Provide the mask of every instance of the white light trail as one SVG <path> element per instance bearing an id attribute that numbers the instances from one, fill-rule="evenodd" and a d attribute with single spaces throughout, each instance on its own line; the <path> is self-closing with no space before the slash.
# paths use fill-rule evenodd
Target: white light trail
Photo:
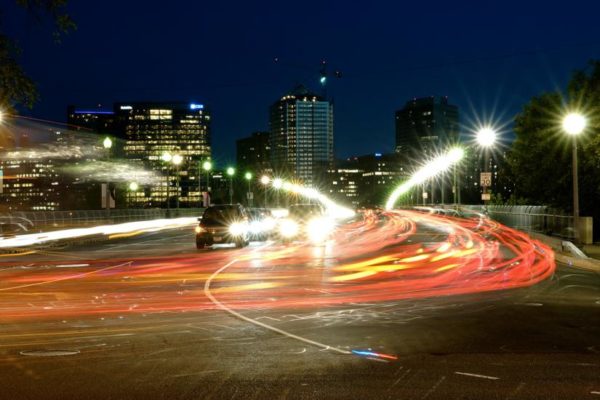
<path id="1" fill-rule="evenodd" d="M 8 238 L 0 238 L 0 248 L 16 248 L 46 243 L 59 240 L 73 239 L 97 235 L 103 235 L 107 236 L 114 235 L 131 233 L 157 231 L 165 229 L 170 229 L 197 224 L 197 217 L 185 217 L 183 218 L 150 220 L 146 221 L 138 221 L 112 225 L 104 225 L 86 228 L 81 228 L 61 230 L 31 234 L 20 235 Z"/>
<path id="2" fill-rule="evenodd" d="M 393 209 L 394 205 L 400 196 L 406 193 L 415 186 L 423 183 L 429 179 L 449 169 L 454 164 L 461 160 L 464 155 L 464 151 L 462 148 L 456 147 L 447 152 L 447 153 L 435 158 L 413 174 L 413 176 L 394 190 L 388 199 L 386 206 L 387 210 Z"/>

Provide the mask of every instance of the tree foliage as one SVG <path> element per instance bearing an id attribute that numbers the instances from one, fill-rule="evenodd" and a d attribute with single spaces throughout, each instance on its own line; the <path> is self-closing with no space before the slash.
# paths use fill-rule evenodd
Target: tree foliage
<path id="1" fill-rule="evenodd" d="M 567 112 L 576 110 L 583 113 L 589 122 L 585 132 L 577 138 L 579 161 L 580 206 L 582 215 L 600 217 L 600 172 L 600 139 L 597 115 L 600 111 L 600 61 L 591 61 L 587 69 L 575 72 L 570 81 L 566 93 L 554 92 L 544 93 L 531 99 L 515 119 L 515 128 L 516 137 L 508 157 L 509 165 L 516 187 L 516 195 L 531 204 L 540 204 L 552 206 L 568 211 L 572 210 L 572 139 L 562 129 L 562 119 Z"/>
<path id="2" fill-rule="evenodd" d="M 27 75 L 18 62 L 19 55 L 21 51 L 15 40 L 0 30 L 0 106 L 11 111 L 18 106 L 32 107 L 37 99 L 38 95 L 34 81 Z M 17 4 L 25 9 L 38 23 L 42 23 L 44 19 L 50 18 L 54 26 L 53 34 L 55 41 L 59 42 L 62 36 L 75 28 L 74 20 L 64 11 L 68 0 L 16 0 Z M 2 25 L 0 20 L 0 29 Z"/>

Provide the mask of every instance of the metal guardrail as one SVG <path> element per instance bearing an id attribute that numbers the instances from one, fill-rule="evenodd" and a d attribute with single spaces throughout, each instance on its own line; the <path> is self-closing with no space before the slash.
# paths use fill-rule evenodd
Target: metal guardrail
<path id="1" fill-rule="evenodd" d="M 461 205 L 460 208 L 481 212 L 486 212 L 489 217 L 507 226 L 520 230 L 540 233 L 551 236 L 555 236 L 567 239 L 575 239 L 573 219 L 573 215 L 567 215 L 557 210 L 552 209 L 546 206 L 512 206 L 490 205 L 486 207 L 482 205 Z"/>
<path id="2" fill-rule="evenodd" d="M 14 212 L 0 214 L 0 224 L 23 225 L 28 231 L 35 232 L 101 225 L 115 224 L 127 222 L 166 218 L 171 218 L 191 216 L 201 216 L 205 208 L 184 208 L 167 210 L 158 209 L 116 209 L 110 210 L 110 213 L 105 210 L 50 211 Z"/>

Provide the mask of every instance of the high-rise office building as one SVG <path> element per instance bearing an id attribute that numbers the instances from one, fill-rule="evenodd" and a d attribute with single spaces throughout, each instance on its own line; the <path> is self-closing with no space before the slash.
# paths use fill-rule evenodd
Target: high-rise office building
<path id="1" fill-rule="evenodd" d="M 200 180 L 203 174 L 201 162 L 211 158 L 210 123 L 210 114 L 202 104 L 177 102 L 131 102 L 127 103 L 116 103 L 114 108 L 116 132 L 125 139 L 124 153 L 127 158 L 138 161 L 150 169 L 162 172 L 163 180 L 147 187 L 140 186 L 138 190 L 129 194 L 128 201 L 132 206 L 164 206 L 168 200 L 171 206 L 175 206 L 178 201 L 181 206 L 197 206 L 201 200 Z M 176 155 L 182 158 L 180 164 L 172 163 Z M 167 153 L 173 158 L 168 162 L 162 157 Z"/>
<path id="2" fill-rule="evenodd" d="M 396 136 L 396 153 L 414 158 L 422 154 L 442 149 L 450 143 L 456 143 L 459 138 L 459 112 L 457 106 L 449 104 L 447 97 L 432 97 L 416 98 L 407 102 L 404 107 L 395 113 Z"/>
<path id="3" fill-rule="evenodd" d="M 70 131 L 84 130 L 89 131 L 92 133 L 113 135 L 115 118 L 113 110 L 104 109 L 100 106 L 96 107 L 78 107 L 70 104 L 67 109 L 67 122 Z"/>
<path id="4" fill-rule="evenodd" d="M 327 170 L 333 167 L 333 104 L 322 97 L 310 92 L 303 86 L 298 86 L 290 93 L 284 96 L 270 107 L 270 130 L 271 158 L 272 166 L 276 174 L 298 179 L 305 185 L 325 185 Z"/>
<path id="5" fill-rule="evenodd" d="M 267 173 L 271 172 L 270 153 L 269 132 L 255 132 L 249 137 L 243 138 L 236 141 L 236 153 L 237 167 L 240 171 L 247 170 L 251 171 L 256 174 L 261 173 Z"/>

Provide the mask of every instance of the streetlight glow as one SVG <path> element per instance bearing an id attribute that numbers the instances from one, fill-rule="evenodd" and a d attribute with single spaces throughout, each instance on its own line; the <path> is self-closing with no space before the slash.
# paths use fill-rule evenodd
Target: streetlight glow
<path id="1" fill-rule="evenodd" d="M 136 182 L 131 182 L 129 185 L 129 189 L 132 191 L 137 191 L 139 187 L 138 183 Z"/>
<path id="2" fill-rule="evenodd" d="M 283 186 L 283 180 L 279 178 L 275 178 L 273 181 L 273 187 L 276 189 L 281 189 Z"/>
<path id="3" fill-rule="evenodd" d="M 252 178 L 252 173 L 250 172 L 246 172 L 245 175 L 245 179 L 247 180 L 251 180 Z"/>
<path id="4" fill-rule="evenodd" d="M 105 149 L 109 149 L 111 148 L 113 143 L 110 137 L 106 137 L 103 142 L 103 145 Z"/>
<path id="5" fill-rule="evenodd" d="M 174 165 L 180 165 L 182 162 L 183 161 L 183 157 L 181 156 L 182 155 L 176 154 L 172 156 L 172 161 Z"/>
<path id="6" fill-rule="evenodd" d="M 264 185 L 268 185 L 270 183 L 271 179 L 267 175 L 263 175 L 260 180 L 260 182 Z"/>
<path id="7" fill-rule="evenodd" d="M 493 128 L 489 127 L 483 127 L 477 131 L 476 136 L 477 143 L 482 147 L 489 147 L 493 146 L 496 141 L 497 137 L 497 133 Z"/>
<path id="8" fill-rule="evenodd" d="M 570 135 L 578 135 L 583 132 L 587 124 L 586 118 L 582 115 L 578 113 L 569 113 L 563 118 L 562 126 L 565 132 Z"/>
<path id="9" fill-rule="evenodd" d="M 232 167 L 228 167 L 226 171 L 227 175 L 232 176 L 235 174 L 235 169 Z"/>
<path id="10" fill-rule="evenodd" d="M 204 161 L 203 165 L 202 163 L 202 168 L 206 171 L 210 171 L 212 168 L 212 163 L 209 161 Z"/>
<path id="11" fill-rule="evenodd" d="M 169 152 L 165 152 L 161 155 L 161 159 L 166 162 L 170 162 L 172 160 L 172 156 Z"/>

